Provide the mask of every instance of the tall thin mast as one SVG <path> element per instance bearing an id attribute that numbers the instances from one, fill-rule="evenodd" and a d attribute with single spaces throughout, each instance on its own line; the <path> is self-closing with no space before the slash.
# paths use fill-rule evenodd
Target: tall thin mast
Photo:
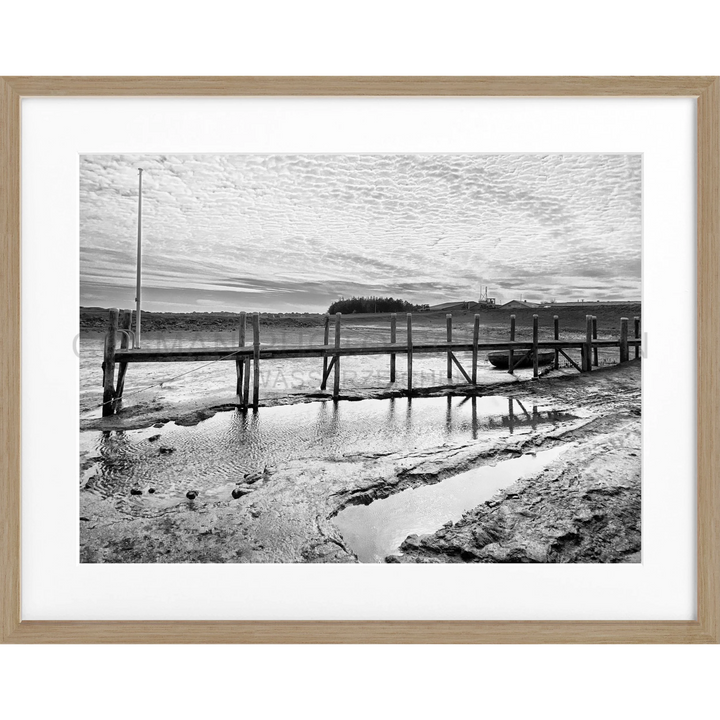
<path id="1" fill-rule="evenodd" d="M 138 224 L 137 247 L 136 293 L 136 317 L 135 340 L 135 347 L 140 347 L 141 327 L 141 274 L 142 270 L 141 259 L 142 235 L 142 176 L 143 170 L 139 167 L 139 183 L 138 206 Z"/>

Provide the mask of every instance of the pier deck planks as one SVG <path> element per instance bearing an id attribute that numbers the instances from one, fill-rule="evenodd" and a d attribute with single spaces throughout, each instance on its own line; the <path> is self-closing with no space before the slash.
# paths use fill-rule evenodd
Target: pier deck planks
<path id="1" fill-rule="evenodd" d="M 115 362 L 172 362 L 235 360 L 239 357 L 253 357 L 253 347 L 228 347 L 157 349 L 146 348 L 140 349 L 116 350 L 114 358 Z M 379 355 L 407 353 L 407 343 L 381 343 L 337 348 L 333 345 L 260 346 L 259 355 L 260 359 L 277 359 L 317 357 Z M 473 342 L 434 342 L 412 344 L 413 354 L 448 352 L 473 352 Z M 478 352 L 496 350 L 533 350 L 533 343 L 521 341 L 511 342 L 506 340 L 488 343 L 477 343 Z M 581 340 L 539 341 L 538 349 L 550 349 L 563 348 L 578 349 L 583 347 L 585 342 Z M 600 347 L 620 347 L 620 340 L 593 340 L 593 345 Z M 632 347 L 640 345 L 640 340 L 628 339 L 627 344 Z"/>

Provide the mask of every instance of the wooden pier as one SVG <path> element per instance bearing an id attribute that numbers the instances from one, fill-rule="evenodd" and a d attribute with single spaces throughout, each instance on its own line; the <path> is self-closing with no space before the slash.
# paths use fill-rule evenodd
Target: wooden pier
<path id="1" fill-rule="evenodd" d="M 397 318 L 394 312 L 390 318 L 389 341 L 343 347 L 341 343 L 342 314 L 334 315 L 334 339 L 330 344 L 330 316 L 325 316 L 323 345 L 276 346 L 262 347 L 260 343 L 260 317 L 258 313 L 252 314 L 252 345 L 247 344 L 247 313 L 239 313 L 238 345 L 233 347 L 153 349 L 133 347 L 132 313 L 128 310 L 111 309 L 104 347 L 102 416 L 114 415 L 122 399 L 126 372 L 130 363 L 164 362 L 233 361 L 236 367 L 236 391 L 242 408 L 258 408 L 260 387 L 260 360 L 272 359 L 323 358 L 321 389 L 325 390 L 330 374 L 334 372 L 332 398 L 337 399 L 340 394 L 340 358 L 350 356 L 389 355 L 389 382 L 395 382 L 397 354 L 405 354 L 407 358 L 407 396 L 413 396 L 413 357 L 417 354 L 446 354 L 446 375 L 451 380 L 455 366 L 469 385 L 476 385 L 479 352 L 506 350 L 509 355 L 509 374 L 522 362 L 532 360 L 534 378 L 539 377 L 538 353 L 542 350 L 555 350 L 555 360 L 551 367 L 558 369 L 561 355 L 579 372 L 591 372 L 593 366 L 598 366 L 598 348 L 618 348 L 620 363 L 630 360 L 630 348 L 635 347 L 635 358 L 640 357 L 640 318 L 634 318 L 634 338 L 628 338 L 628 318 L 622 318 L 619 339 L 599 340 L 597 334 L 597 319 L 591 315 L 586 315 L 586 334 L 584 340 L 560 339 L 559 318 L 554 316 L 554 340 L 540 340 L 538 315 L 533 316 L 532 341 L 517 341 L 515 316 L 511 314 L 509 339 L 479 343 L 480 316 L 475 314 L 472 342 L 453 340 L 452 314 L 446 315 L 446 341 L 413 342 L 412 314 L 407 314 L 406 342 L 397 342 Z M 457 353 L 472 353 L 472 366 L 469 374 L 457 358 Z M 579 350 L 581 355 L 580 366 L 567 354 L 566 350 Z M 250 392 L 251 365 L 252 369 L 252 396 Z M 115 375 L 116 364 L 118 369 L 116 382 Z"/>

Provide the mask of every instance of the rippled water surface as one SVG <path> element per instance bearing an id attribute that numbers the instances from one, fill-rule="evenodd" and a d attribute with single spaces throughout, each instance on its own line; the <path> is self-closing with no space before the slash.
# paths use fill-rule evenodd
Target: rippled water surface
<path id="1" fill-rule="evenodd" d="M 509 434 L 545 423 L 554 423 L 569 419 L 572 415 L 498 396 L 470 398 L 454 397 L 349 401 L 328 401 L 262 408 L 257 413 L 223 412 L 194 426 L 184 427 L 171 423 L 162 428 L 111 432 L 81 432 L 81 483 L 103 495 L 128 494 L 132 488 L 163 493 L 208 488 L 240 480 L 244 473 L 302 458 L 333 458 L 371 453 L 394 453 L 477 439 L 483 433 Z"/>
<path id="2" fill-rule="evenodd" d="M 339 513 L 334 520 L 346 543 L 362 563 L 383 562 L 386 556 L 397 553 L 401 543 L 411 534 L 427 534 L 435 532 L 446 523 L 459 520 L 465 512 L 488 500 L 501 489 L 507 487 L 520 478 L 537 473 L 564 452 L 565 446 L 502 461 L 493 466 L 483 466 L 443 480 L 435 484 L 404 490 L 385 499 L 377 500 L 367 505 L 350 506 Z"/>

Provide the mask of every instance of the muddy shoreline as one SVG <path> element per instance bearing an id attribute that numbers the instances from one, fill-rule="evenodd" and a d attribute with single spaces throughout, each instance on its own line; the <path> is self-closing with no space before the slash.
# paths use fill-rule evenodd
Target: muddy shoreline
<path id="1" fill-rule="evenodd" d="M 499 562 L 550 563 L 586 562 L 593 563 L 640 562 L 641 534 L 641 503 L 639 462 L 640 450 L 640 425 L 638 417 L 632 411 L 598 419 L 565 435 L 565 441 L 578 440 L 582 445 L 570 449 L 562 458 L 536 477 L 524 478 L 486 503 L 469 512 L 458 522 L 449 524 L 433 534 L 409 536 L 400 546 L 400 553 L 386 558 L 390 562 L 411 563 L 456 562 L 495 563 Z"/>
<path id="2" fill-rule="evenodd" d="M 511 314 L 517 317 L 518 326 L 532 326 L 532 315 L 539 314 L 541 325 L 552 326 L 554 315 L 560 313 L 564 330 L 583 332 L 585 327 L 585 317 L 589 312 L 598 317 L 600 327 L 618 333 L 620 317 L 641 316 L 641 302 L 589 302 L 570 307 L 565 305 L 520 308 L 486 307 L 474 306 L 470 309 L 454 308 L 439 310 L 427 310 L 413 313 L 415 321 L 421 324 L 437 325 L 444 328 L 446 315 L 450 314 L 458 321 L 472 320 L 474 314 L 480 314 L 482 325 L 497 324 L 507 328 Z M 145 310 L 142 317 L 143 331 L 149 332 L 206 331 L 237 331 L 238 314 L 230 312 L 154 312 Z M 277 328 L 311 328 L 323 325 L 324 313 L 303 313 L 260 313 L 260 325 L 262 329 Z M 109 309 L 97 307 L 81 307 L 79 315 L 80 328 L 82 332 L 106 333 Z M 380 322 L 389 323 L 391 313 L 351 313 L 343 316 L 347 322 L 372 324 Z"/>
<path id="3" fill-rule="evenodd" d="M 135 563 L 139 562 L 200 563 L 357 562 L 357 557 L 345 543 L 332 518 L 351 504 L 365 504 L 409 488 L 434 483 L 472 468 L 567 443 L 574 446 L 535 478 L 524 478 L 457 521 L 428 536 L 410 536 L 387 562 L 640 562 L 640 365 L 638 361 L 584 375 L 571 375 L 501 385 L 503 396 L 529 398 L 541 405 L 575 410 L 574 417 L 556 425 L 522 429 L 511 436 L 491 433 L 479 439 L 403 453 L 354 453 L 339 457 L 291 461 L 255 476 L 212 487 L 191 499 L 182 493 L 141 494 L 130 498 L 104 497 L 87 484 L 80 489 L 80 562 Z M 191 424 L 228 407 L 199 408 L 180 420 Z M 427 389 L 428 393 L 462 395 L 470 389 Z M 469 390 L 477 394 L 492 394 L 490 387 Z M 139 426 L 148 427 L 146 415 Z M 124 429 L 134 422 L 128 417 Z"/>

